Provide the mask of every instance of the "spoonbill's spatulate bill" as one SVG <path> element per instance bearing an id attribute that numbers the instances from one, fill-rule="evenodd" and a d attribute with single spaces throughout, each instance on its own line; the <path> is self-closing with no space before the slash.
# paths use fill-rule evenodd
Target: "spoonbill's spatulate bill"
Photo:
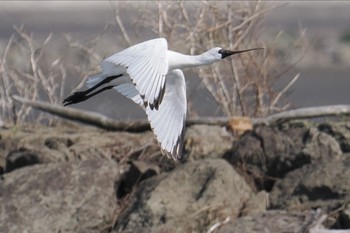
<path id="1" fill-rule="evenodd" d="M 86 91 L 76 92 L 66 98 L 63 102 L 65 106 L 81 102 L 86 100 L 106 90 L 113 88 L 136 103 L 143 107 L 146 113 L 152 129 L 162 149 L 162 153 L 176 160 L 181 157 L 182 151 L 184 128 L 184 123 L 186 115 L 187 104 L 186 97 L 186 89 L 184 75 L 180 69 L 211 64 L 234 54 L 260 49 L 258 48 L 236 51 L 225 50 L 219 47 L 213 48 L 199 55 L 191 56 L 168 50 L 167 41 L 163 38 L 158 38 L 137 44 L 111 56 L 101 62 L 102 72 L 89 78 L 87 82 L 88 89 Z"/>

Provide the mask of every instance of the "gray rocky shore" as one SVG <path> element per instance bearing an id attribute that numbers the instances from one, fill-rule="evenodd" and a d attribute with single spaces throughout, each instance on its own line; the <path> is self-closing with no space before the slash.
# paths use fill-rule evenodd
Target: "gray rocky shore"
<path id="1" fill-rule="evenodd" d="M 0 211 L 0 232 L 57 232 L 64 233 L 79 232 L 83 233 L 96 232 L 228 232 L 242 233 L 249 232 L 309 232 L 316 227 L 330 229 L 350 229 L 350 208 L 348 204 L 350 199 L 350 123 L 345 121 L 332 121 L 316 122 L 299 121 L 269 127 L 260 125 L 236 138 L 223 127 L 199 125 L 188 127 L 185 139 L 185 160 L 175 162 L 161 155 L 152 133 L 110 132 L 93 128 L 70 125 L 49 128 L 41 127 L 25 127 L 0 130 Z"/>

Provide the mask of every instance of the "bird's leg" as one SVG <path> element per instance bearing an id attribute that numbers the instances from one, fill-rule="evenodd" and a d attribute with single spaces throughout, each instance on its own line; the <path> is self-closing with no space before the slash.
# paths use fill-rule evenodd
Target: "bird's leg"
<path id="1" fill-rule="evenodd" d="M 112 76 L 107 77 L 98 83 L 94 86 L 84 91 L 76 92 L 66 98 L 63 102 L 64 106 L 65 106 L 78 103 L 86 100 L 97 94 L 114 87 L 114 85 L 111 85 L 101 89 L 92 94 L 88 95 L 90 93 L 95 90 L 99 87 L 103 85 L 112 81 L 113 80 L 122 76 L 122 74 L 118 75 Z"/>

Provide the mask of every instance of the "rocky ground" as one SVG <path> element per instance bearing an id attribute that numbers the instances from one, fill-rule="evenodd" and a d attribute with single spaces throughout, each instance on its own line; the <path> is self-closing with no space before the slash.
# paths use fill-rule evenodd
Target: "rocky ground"
<path id="1" fill-rule="evenodd" d="M 176 163 L 161 155 L 152 133 L 109 132 L 88 127 L 65 125 L 49 128 L 39 126 L 0 129 L 0 232 L 58 232 L 62 233 L 117 232 L 231 232 L 239 233 L 258 232 L 314 232 L 318 229 L 346 229 L 350 228 L 350 134 L 350 122 L 339 121 L 299 122 L 287 123 L 271 127 L 260 125 L 236 138 L 224 128 L 214 126 L 196 125 L 188 128 L 185 141 L 186 159 Z"/>

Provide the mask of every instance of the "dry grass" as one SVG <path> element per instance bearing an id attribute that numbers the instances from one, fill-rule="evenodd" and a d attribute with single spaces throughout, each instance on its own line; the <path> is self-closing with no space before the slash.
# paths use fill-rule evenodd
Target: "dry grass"
<path id="1" fill-rule="evenodd" d="M 24 105 L 17 107 L 11 97 L 13 93 L 34 101 L 40 98 L 48 101 L 51 103 L 59 103 L 63 98 L 66 79 L 66 70 L 62 63 L 62 59 L 57 59 L 48 64 L 45 56 L 45 52 L 53 34 L 49 34 L 47 38 L 41 42 L 35 41 L 32 34 L 25 31 L 23 27 L 15 27 L 16 33 L 12 35 L 8 42 L 1 61 L 1 65 L 2 85 L 0 85 L 0 92 L 1 116 L 4 121 L 10 121 L 14 124 L 25 121 L 33 117 L 31 108 Z M 46 117 L 42 114 L 35 116 L 35 121 L 39 122 Z M 51 121 L 52 116 L 45 119 Z"/>
<path id="2" fill-rule="evenodd" d="M 14 27 L 15 32 L 8 41 L 0 63 L 0 75 L 2 76 L 0 88 L 0 117 L 5 123 L 14 125 L 26 122 L 31 122 L 51 124 L 58 120 L 51 115 L 42 112 L 34 111 L 30 106 L 16 104 L 11 95 L 17 95 L 32 101 L 42 100 L 54 104 L 61 104 L 66 94 L 65 90 L 67 87 L 66 81 L 68 72 L 78 74 L 83 77 L 81 82 L 77 88 L 81 87 L 88 76 L 96 72 L 97 60 L 103 59 L 93 52 L 93 48 L 75 41 L 68 36 L 66 36 L 67 51 L 57 54 L 57 48 L 50 44 L 54 34 L 50 33 L 43 41 L 34 40 L 34 35 L 22 27 Z M 77 57 L 77 54 L 86 54 L 89 59 L 84 61 L 85 65 L 77 63 L 79 65 L 70 65 L 69 62 L 73 57 Z M 55 59 L 50 56 L 52 51 L 56 53 Z M 75 50 L 74 54 L 68 53 L 67 50 Z M 95 65 L 91 60 L 96 59 Z"/>

